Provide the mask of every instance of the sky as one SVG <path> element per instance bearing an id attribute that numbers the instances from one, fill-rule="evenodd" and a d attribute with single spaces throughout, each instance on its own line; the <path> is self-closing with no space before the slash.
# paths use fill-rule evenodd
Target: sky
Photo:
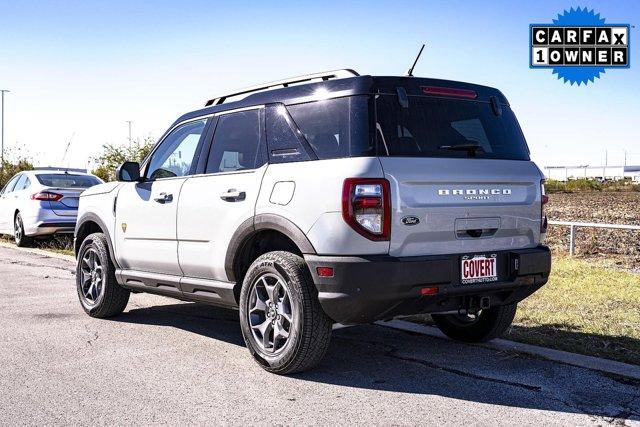
<path id="1" fill-rule="evenodd" d="M 637 28 L 631 28 L 631 69 L 606 71 L 595 84 L 572 86 L 556 79 L 549 70 L 529 69 L 529 23 L 548 23 L 569 7 L 585 6 L 600 13 L 608 22 L 636 25 L 640 18 L 640 1 L 454 1 L 328 1 L 314 2 L 182 1 L 0 1 L 0 88 L 12 91 L 5 95 L 5 148 L 26 148 L 38 165 L 86 167 L 89 158 L 99 153 L 103 143 L 127 143 L 129 119 L 132 123 L 132 138 L 159 137 L 180 114 L 202 107 L 206 100 L 225 91 L 292 76 L 340 68 L 352 68 L 365 75 L 404 75 L 423 41 L 428 45 L 414 72 L 415 76 L 465 81 L 496 87 L 506 95 L 524 131 L 534 160 L 540 165 L 603 165 L 622 164 L 627 151 L 627 164 L 640 164 L 640 73 Z M 71 139 L 70 149 L 64 158 L 65 148 Z"/>

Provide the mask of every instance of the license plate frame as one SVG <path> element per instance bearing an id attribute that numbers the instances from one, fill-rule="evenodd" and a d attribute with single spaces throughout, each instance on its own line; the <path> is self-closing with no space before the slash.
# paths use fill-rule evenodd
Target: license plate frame
<path id="1" fill-rule="evenodd" d="M 497 254 L 470 254 L 461 256 L 460 261 L 460 284 L 465 285 L 471 285 L 487 283 L 494 283 L 499 281 L 499 263 Z"/>

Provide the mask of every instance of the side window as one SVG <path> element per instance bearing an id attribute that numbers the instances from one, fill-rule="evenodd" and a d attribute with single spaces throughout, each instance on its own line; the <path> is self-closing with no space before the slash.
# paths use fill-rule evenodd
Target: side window
<path id="1" fill-rule="evenodd" d="M 28 189 L 30 187 L 31 183 L 30 179 L 27 176 L 25 180 L 25 181 L 22 187 L 22 189 Z"/>
<path id="2" fill-rule="evenodd" d="M 311 160 L 311 157 L 305 148 L 304 143 L 299 135 L 300 131 L 296 127 L 286 109 L 283 105 L 271 105 L 266 108 L 267 143 L 269 154 L 269 159 L 270 163 L 281 163 L 306 161 Z"/>
<path id="3" fill-rule="evenodd" d="M 190 174 L 197 148 L 206 123 L 206 119 L 186 123 L 177 127 L 164 139 L 159 147 L 153 154 L 150 160 L 146 175 L 147 179 L 152 180 L 163 178 L 182 177 Z"/>
<path id="4" fill-rule="evenodd" d="M 7 185 L 3 188 L 2 193 L 3 194 L 11 193 L 13 190 L 15 186 L 15 185 L 22 175 L 16 175 L 9 181 Z"/>
<path id="5" fill-rule="evenodd" d="M 18 191 L 22 190 L 27 179 L 26 175 L 22 174 L 16 183 L 14 187 L 13 191 Z"/>
<path id="6" fill-rule="evenodd" d="M 259 168 L 264 162 L 260 153 L 260 145 L 262 138 L 262 131 L 259 109 L 221 115 L 218 119 L 206 168 L 206 173 L 213 173 Z"/>

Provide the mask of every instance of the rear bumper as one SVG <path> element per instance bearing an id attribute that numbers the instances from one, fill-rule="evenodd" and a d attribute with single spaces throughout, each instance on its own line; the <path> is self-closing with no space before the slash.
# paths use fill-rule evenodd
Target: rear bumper
<path id="1" fill-rule="evenodd" d="M 31 236 L 40 236 L 58 234 L 73 234 L 75 229 L 75 223 L 76 225 L 75 219 L 70 221 L 69 220 L 61 221 L 43 221 L 36 223 L 29 227 L 25 226 L 25 231 L 26 235 Z"/>
<path id="2" fill-rule="evenodd" d="M 498 272 L 499 282 L 464 285 L 460 284 L 460 254 L 400 258 L 388 256 L 376 256 L 356 257 L 304 255 L 318 290 L 320 303 L 327 315 L 337 322 L 345 324 L 366 323 L 405 314 L 433 313 L 457 310 L 471 298 L 489 297 L 492 305 L 502 305 L 518 302 L 530 295 L 547 282 L 551 266 L 551 257 L 549 249 L 543 245 L 535 248 L 497 252 L 499 265 Z M 333 267 L 334 277 L 319 277 L 316 267 Z M 421 296 L 421 288 L 438 286 L 436 295 Z"/>

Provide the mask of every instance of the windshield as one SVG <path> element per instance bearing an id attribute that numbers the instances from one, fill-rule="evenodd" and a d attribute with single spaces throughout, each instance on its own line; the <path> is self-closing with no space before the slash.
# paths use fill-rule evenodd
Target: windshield
<path id="1" fill-rule="evenodd" d="M 401 106 L 396 95 L 383 95 L 376 98 L 376 124 L 379 154 L 383 156 L 440 157 L 464 158 L 469 157 L 518 160 L 529 160 L 529 153 L 526 143 L 512 111 L 508 106 L 502 105 L 500 114 L 495 114 L 490 103 L 465 100 L 410 96 L 408 109 Z"/>
<path id="2" fill-rule="evenodd" d="M 87 175 L 59 174 L 37 174 L 36 176 L 41 185 L 52 187 L 67 188 L 88 188 L 101 183 L 99 179 L 95 177 Z"/>

